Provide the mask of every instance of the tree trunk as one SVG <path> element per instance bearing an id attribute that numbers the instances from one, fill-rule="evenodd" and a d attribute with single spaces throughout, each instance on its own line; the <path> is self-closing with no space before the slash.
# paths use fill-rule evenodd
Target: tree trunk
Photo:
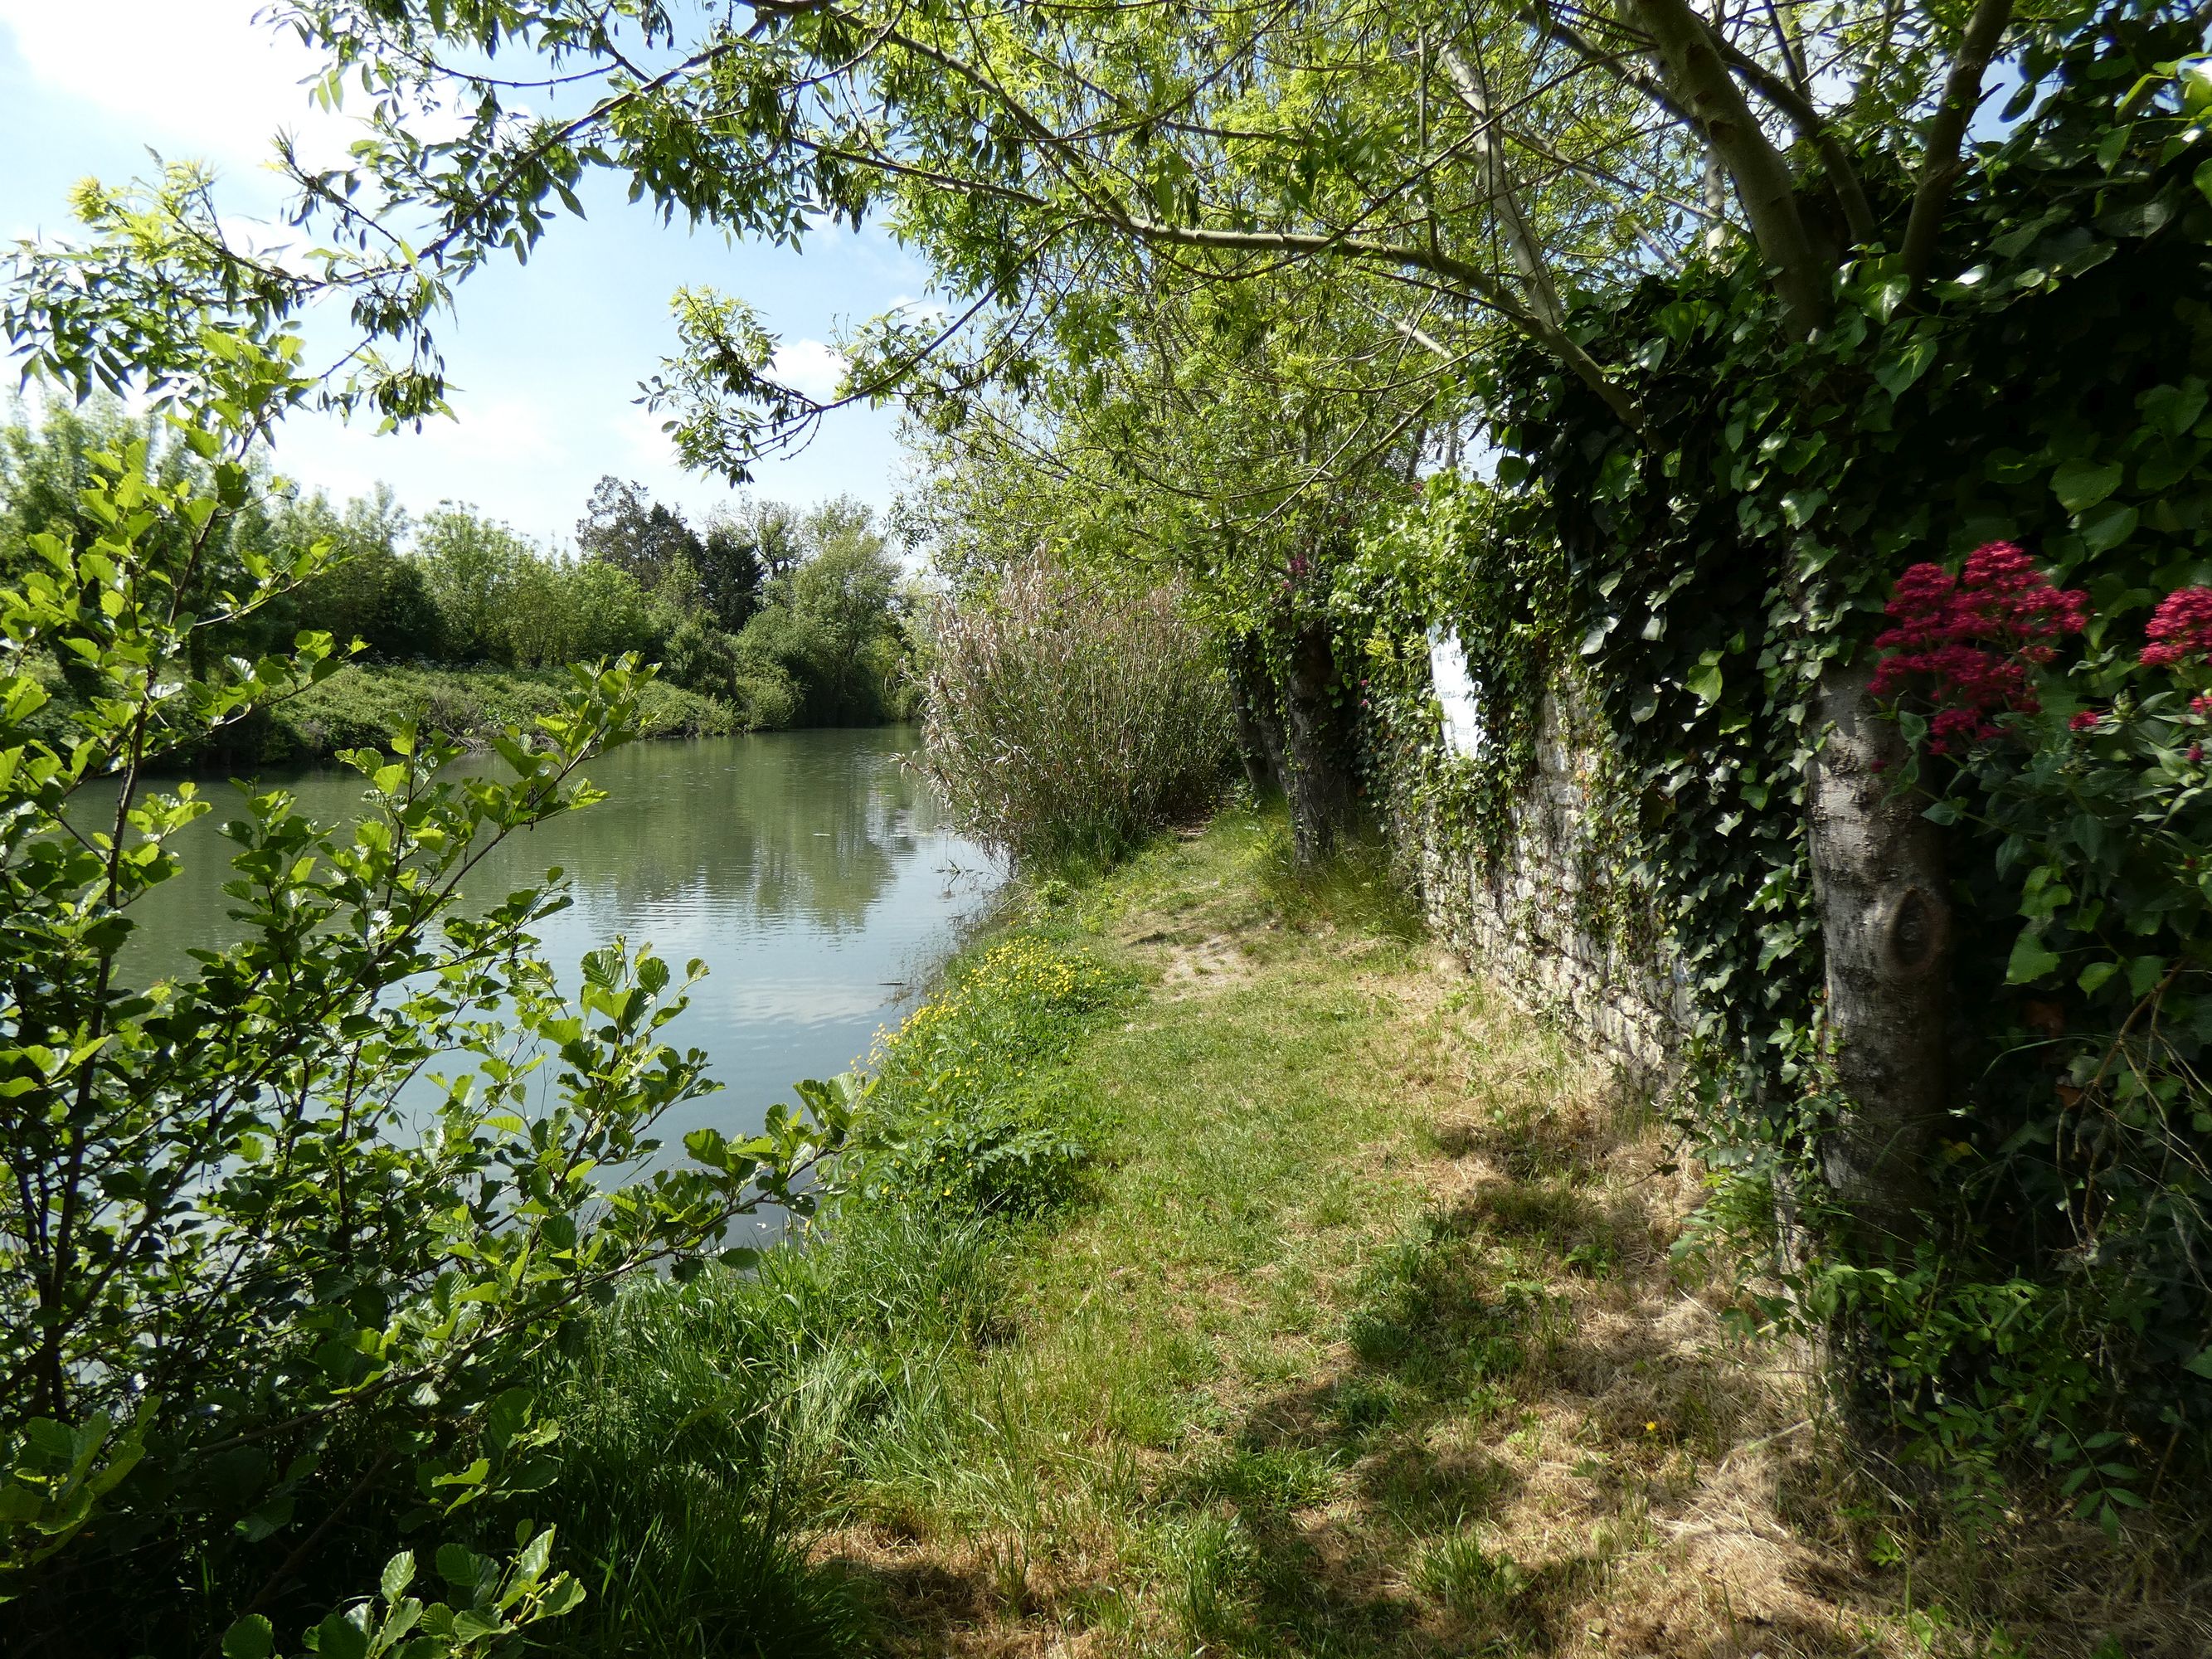
<path id="1" fill-rule="evenodd" d="M 1352 819 L 1354 800 L 1351 724 L 1341 700 L 1336 666 L 1327 624 L 1316 620 L 1299 623 L 1292 637 L 1284 687 L 1285 753 L 1281 775 L 1290 808 L 1294 858 L 1300 866 L 1310 867 L 1325 860 Z"/>
<path id="2" fill-rule="evenodd" d="M 1830 1054 L 1843 1113 L 1818 1150 L 1822 1174 L 1857 1244 L 1875 1253 L 1913 1239 L 1929 1199 L 1927 1158 L 1946 1103 L 1943 1048 L 1950 921 L 1939 830 L 1922 815 L 1922 800 L 1897 786 L 1907 757 L 1901 734 L 1869 696 L 1871 664 L 1830 665 L 1820 682 L 1820 715 L 1827 733 L 1808 777 L 1808 850 L 1824 944 Z"/>
<path id="3" fill-rule="evenodd" d="M 1232 641 L 1228 655 L 1228 669 L 1237 749 L 1247 780 L 1255 799 L 1262 799 L 1281 787 L 1284 775 L 1283 739 L 1276 689 L 1258 642 L 1248 635 Z"/>

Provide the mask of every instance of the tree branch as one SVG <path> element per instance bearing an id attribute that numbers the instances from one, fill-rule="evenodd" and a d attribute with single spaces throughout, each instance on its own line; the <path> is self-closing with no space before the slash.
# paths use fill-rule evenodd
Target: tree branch
<path id="1" fill-rule="evenodd" d="M 1960 149 L 1967 125 L 1983 99 L 1985 72 L 2012 15 L 2012 0 L 1978 0 L 1945 84 L 1942 98 L 1929 125 L 1922 165 L 1902 248 L 1902 265 L 1908 282 L 1917 286 L 1925 276 L 1934 254 L 1952 190 L 1966 166 Z"/>
<path id="2" fill-rule="evenodd" d="M 1802 137 L 1814 145 L 1826 167 L 1854 246 L 1873 241 L 1878 229 L 1875 215 L 1852 161 L 1829 122 L 1800 88 L 1728 41 L 1716 30 L 1709 30 L 1715 46 L 1731 69 L 1787 118 Z"/>
<path id="3" fill-rule="evenodd" d="M 1816 251 L 1796 198 L 1795 184 L 1784 159 L 1758 125 L 1709 26 L 1681 0 L 1629 0 L 1650 38 L 1678 99 L 1696 119 L 1735 185 L 1736 193 L 1759 250 L 1777 272 L 1777 289 L 1795 329 L 1802 335 L 1826 325 L 1831 311 L 1830 272 Z"/>
<path id="4" fill-rule="evenodd" d="M 1479 44 L 1472 58 L 1463 57 L 1455 46 L 1444 45 L 1437 58 L 1460 98 L 1474 116 L 1476 138 L 1485 175 L 1485 185 L 1510 251 L 1528 290 L 1532 308 L 1555 331 L 1564 330 L 1565 313 L 1542 255 L 1519 204 L 1480 60 Z"/>

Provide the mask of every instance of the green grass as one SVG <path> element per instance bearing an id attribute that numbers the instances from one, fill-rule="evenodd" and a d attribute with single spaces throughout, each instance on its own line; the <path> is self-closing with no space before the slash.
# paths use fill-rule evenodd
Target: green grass
<path id="1" fill-rule="evenodd" d="M 2173 1593 L 2081 1531 L 2025 1521 L 1981 1552 L 1978 1578 L 1944 1566 L 1942 1528 L 1896 1507 L 1843 1455 L 1796 1357 L 1732 1345 L 1720 1315 L 1738 1293 L 1669 1255 L 1702 1185 L 1673 1164 L 1656 1115 L 1512 1006 L 1440 961 L 1371 853 L 1313 878 L 1291 871 L 1279 820 L 1237 812 L 1091 882 L 1042 884 L 949 973 L 938 1000 L 879 1056 L 878 1121 L 828 1218 L 805 1248 L 774 1253 L 758 1276 L 642 1286 L 599 1319 L 551 1386 L 570 1464 L 532 1510 L 597 1576 L 562 1638 L 578 1653 L 1263 1655 L 1673 1654 L 1980 1657 L 2009 1629 L 2021 1650 L 2086 1658 L 2115 1629 L 2130 1659 L 2194 1652 Z"/>

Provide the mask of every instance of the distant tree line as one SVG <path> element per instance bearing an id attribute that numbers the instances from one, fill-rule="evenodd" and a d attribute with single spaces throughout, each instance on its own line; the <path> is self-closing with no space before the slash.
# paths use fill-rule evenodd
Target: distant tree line
<path id="1" fill-rule="evenodd" d="M 742 726 L 872 724 L 910 714 L 908 583 L 867 506 L 841 497 L 807 509 L 743 496 L 697 526 L 637 484 L 606 476 L 593 489 L 576 526 L 573 555 L 552 551 L 468 505 L 447 501 L 416 517 L 386 487 L 339 504 L 319 490 L 276 497 L 276 506 L 240 514 L 193 572 L 197 603 L 235 586 L 256 556 L 286 566 L 320 543 L 341 556 L 229 638 L 204 637 L 204 654 L 259 653 L 309 629 L 360 643 L 368 659 L 542 669 L 635 653 L 676 684 L 728 702 Z M 12 578 L 37 558 L 31 538 L 46 531 L 88 544 L 100 533 L 79 505 L 94 455 L 144 444 L 146 471 L 171 477 L 192 470 L 192 457 L 114 404 L 15 414 L 0 430 L 0 580 Z"/>

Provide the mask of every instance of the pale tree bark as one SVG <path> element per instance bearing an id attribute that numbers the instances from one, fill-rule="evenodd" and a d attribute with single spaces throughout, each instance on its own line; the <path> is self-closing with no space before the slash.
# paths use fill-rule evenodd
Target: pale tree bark
<path id="1" fill-rule="evenodd" d="M 1714 30 L 1683 0 L 1629 0 L 1634 15 L 1654 45 L 1674 101 L 1687 112 L 1729 173 L 1754 240 L 1774 272 L 1775 283 L 1792 325 L 1802 335 L 1825 325 L 1831 311 L 1832 264 L 1821 258 L 1804 216 L 1789 162 L 1762 131 L 1730 70 Z"/>
<path id="2" fill-rule="evenodd" d="M 1467 55 L 1447 45 L 1438 57 L 1460 97 L 1474 117 L 1476 142 L 1483 171 L 1485 189 L 1507 247 L 1528 294 L 1528 310 L 1551 331 L 1564 335 L 1566 318 L 1540 246 L 1529 227 L 1516 188 L 1478 43 Z"/>
<path id="3" fill-rule="evenodd" d="M 1906 758 L 1900 734 L 1871 698 L 1869 666 L 1831 664 L 1819 683 L 1820 709 L 1826 734 L 1808 777 L 1808 851 L 1823 941 L 1828 1036 L 1841 1111 L 1818 1151 L 1825 1182 L 1862 1249 L 1911 1239 L 1927 1202 L 1926 1159 L 1945 1102 L 1942 1030 L 1948 968 L 1949 915 L 1937 830 L 1895 786 Z M 1629 0 L 1656 48 L 1673 97 L 1691 112 L 1729 179 L 1791 324 L 1802 335 L 1825 325 L 1830 314 L 1833 270 L 1811 232 L 1788 162 L 1754 120 L 1717 33 L 1682 0 Z"/>
<path id="4" fill-rule="evenodd" d="M 1950 920 L 1940 832 L 1922 813 L 1923 802 L 1899 782 L 1907 757 L 1902 734 L 1870 695 L 1871 666 L 1863 663 L 1828 669 L 1820 683 L 1820 713 L 1827 733 L 1809 769 L 1808 801 L 1808 847 L 1823 939 L 1830 1062 L 1845 1108 L 1817 1150 L 1823 1176 L 1860 1249 L 1877 1254 L 1914 1238 L 1929 1198 L 1928 1158 L 1946 1105 L 1943 1058 Z"/>

